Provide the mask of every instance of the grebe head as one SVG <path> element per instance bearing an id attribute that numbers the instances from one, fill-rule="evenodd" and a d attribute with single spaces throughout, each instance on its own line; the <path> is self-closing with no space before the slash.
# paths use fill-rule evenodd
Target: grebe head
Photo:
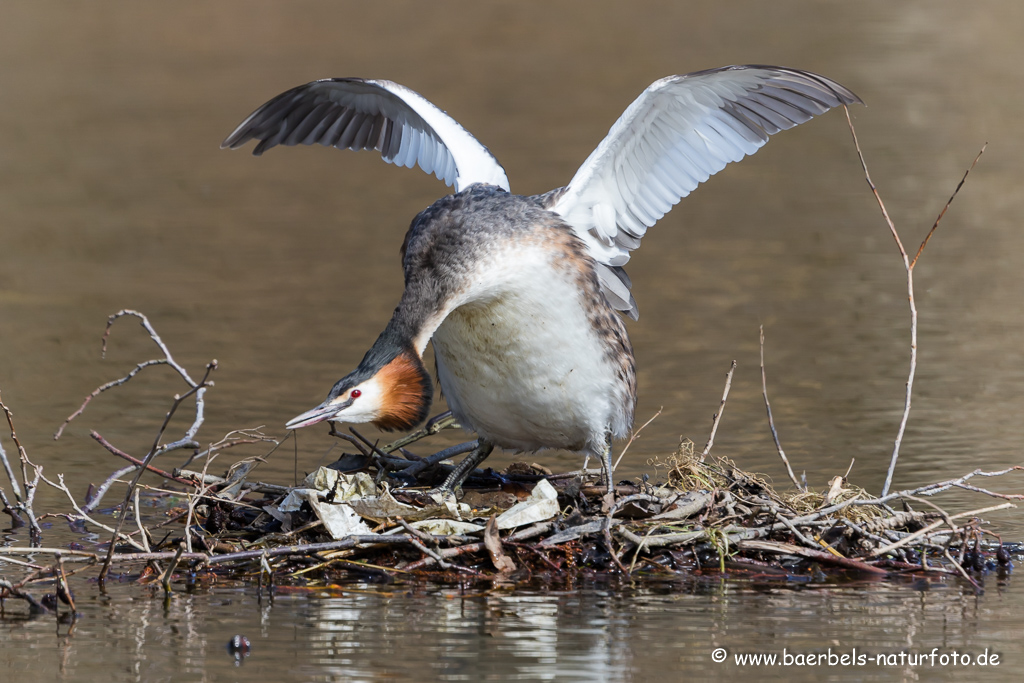
<path id="1" fill-rule="evenodd" d="M 330 391 L 326 400 L 317 407 L 298 416 L 287 423 L 286 428 L 293 429 L 312 425 L 326 420 L 351 423 L 373 423 L 377 428 L 387 431 L 411 429 L 426 418 L 431 404 L 433 390 L 431 381 L 418 354 L 410 349 L 404 349 L 385 363 L 376 362 L 369 353 L 357 369 L 337 382 Z"/>

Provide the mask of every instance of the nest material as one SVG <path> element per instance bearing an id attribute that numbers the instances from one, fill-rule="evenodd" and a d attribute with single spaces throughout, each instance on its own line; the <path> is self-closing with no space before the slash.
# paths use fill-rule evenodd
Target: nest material
<path id="1" fill-rule="evenodd" d="M 499 475 L 490 470 L 471 473 L 459 500 L 439 499 L 426 492 L 452 470 L 446 459 L 473 446 L 467 443 L 421 459 L 404 448 L 453 425 L 451 418 L 435 418 L 422 429 L 381 448 L 358 435 L 334 433 L 360 450 L 336 462 L 337 470 L 319 471 L 300 488 L 255 481 L 256 469 L 281 443 L 255 430 L 240 430 L 203 449 L 194 438 L 203 420 L 204 395 L 217 364 L 213 360 L 198 383 L 177 363 L 143 314 L 127 310 L 110 317 L 107 328 L 123 316 L 137 316 L 165 357 L 141 363 L 126 376 L 97 388 L 65 424 L 79 415 L 93 397 L 124 383 L 150 365 L 168 365 L 184 378 L 190 391 L 176 397 L 150 451 L 142 460 L 123 452 L 94 431 L 91 436 L 109 452 L 133 464 L 110 475 L 80 505 L 62 478 L 48 479 L 16 440 L 12 415 L 1 402 L 22 464 L 25 496 L 4 461 L 17 500 L 0 499 L 14 526 L 29 526 L 31 546 L 0 548 L 0 560 L 32 569 L 17 583 L 0 578 L 0 598 L 22 598 L 35 610 L 55 610 L 63 599 L 75 610 L 67 578 L 99 564 L 101 582 L 112 570 L 141 581 L 159 580 L 168 592 L 175 582 L 239 580 L 310 588 L 367 575 L 385 581 L 418 576 L 439 580 L 574 582 L 578 576 L 659 580 L 724 573 L 790 581 L 852 574 L 877 578 L 908 576 L 931 581 L 959 577 L 978 590 L 985 571 L 1009 571 L 1012 549 L 986 529 L 979 515 L 1010 507 L 1024 496 L 997 492 L 976 485 L 982 478 L 999 477 L 1024 469 L 1019 466 L 991 472 L 976 470 L 958 478 L 875 497 L 837 475 L 823 492 L 809 491 L 790 474 L 798 490 L 779 493 L 765 476 L 748 473 L 726 458 L 696 455 L 690 441 L 662 461 L 653 459 L 654 481 L 620 482 L 610 497 L 593 470 L 558 474 L 532 464 L 518 463 Z M 43 548 L 41 518 L 64 517 L 75 530 L 110 539 L 96 550 Z M 972 491 L 1003 502 L 956 515 L 938 506 L 931 497 L 952 489 Z M 222 476 L 211 474 L 214 459 L 228 448 L 272 442 L 269 452 L 234 463 Z M 182 438 L 165 444 L 163 437 L 171 416 L 187 398 L 196 401 L 195 419 Z M 33 507 L 34 493 L 44 484 L 65 494 L 70 510 L 38 516 Z M 176 450 L 191 450 L 187 463 L 204 462 L 203 471 L 160 471 L 151 462 Z M 141 495 L 180 502 L 161 519 L 141 516 Z M 105 512 L 99 506 L 106 493 L 133 470 L 124 502 Z M 25 587 L 38 582 L 54 582 L 57 592 L 38 601 Z M 159 488 L 139 483 L 144 470 L 158 474 L 165 481 Z M 37 555 L 50 553 L 52 565 L 39 564 Z M 66 571 L 65 563 L 87 563 Z M 338 470 L 362 472 L 339 477 Z"/>
<path id="2" fill-rule="evenodd" d="M 389 578 L 427 575 L 433 580 L 526 580 L 539 574 L 549 581 L 568 580 L 579 573 L 664 579 L 666 575 L 751 572 L 800 581 L 812 576 L 858 574 L 879 577 L 919 573 L 938 578 L 956 573 L 978 586 L 968 569 L 1009 568 L 1009 555 L 999 547 L 981 542 L 986 531 L 972 514 L 961 526 L 942 510 L 908 508 L 900 513 L 870 498 L 862 488 L 839 484 L 826 493 L 797 491 L 777 493 L 765 476 L 745 472 L 726 458 L 699 458 L 687 443 L 664 461 L 652 461 L 659 482 L 619 483 L 614 501 L 608 500 L 593 474 L 550 475 L 521 462 L 498 475 L 478 471 L 459 501 L 428 496 L 423 489 L 375 487 L 369 474 L 345 475 L 326 469 L 310 476 L 300 488 L 268 490 L 267 485 L 206 476 L 187 496 L 193 505 L 170 511 L 174 532 L 150 553 L 114 553 L 113 563 L 149 562 L 143 577 L 172 576 L 164 563 L 170 558 L 179 574 L 313 586 L 376 573 Z M 340 526 L 332 514 L 341 510 L 352 527 Z M 234 497 L 222 498 L 217 493 L 234 486 Z M 195 473 L 178 472 L 179 477 L 198 479 Z"/>
<path id="3" fill-rule="evenodd" d="M 598 483 L 598 471 L 556 474 L 526 463 L 515 463 L 502 474 L 477 470 L 458 499 L 429 496 L 425 488 L 392 488 L 383 477 L 393 467 L 364 456 L 364 471 L 349 475 L 323 467 L 299 487 L 283 487 L 251 480 L 260 458 L 235 463 L 223 476 L 177 469 L 165 488 L 142 486 L 147 497 L 175 501 L 160 519 L 140 517 L 138 494 L 124 519 L 135 519 L 136 529 L 122 533 L 108 565 L 123 578 L 162 583 L 169 592 L 176 583 L 239 581 L 291 590 L 322 587 L 354 580 L 391 582 L 419 577 L 433 581 L 568 584 L 584 579 L 664 581 L 723 575 L 783 581 L 910 577 L 932 581 L 959 577 L 978 590 L 987 571 L 1008 572 L 1015 547 L 983 541 L 988 533 L 977 515 L 1011 506 L 1010 502 L 953 515 L 922 498 L 954 487 L 967 488 L 1001 498 L 1016 498 L 966 484 L 976 476 L 999 476 L 1022 468 L 982 472 L 877 499 L 837 478 L 826 492 L 777 492 L 765 476 L 746 472 L 726 458 L 696 456 L 686 442 L 664 461 L 654 460 L 655 481 L 619 482 L 611 499 Z M 0 581 L 0 597 L 24 598 L 34 610 L 48 609 L 46 600 L 35 600 L 25 587 L 33 582 L 55 581 L 70 598 L 66 577 L 104 563 L 104 551 L 60 550 L 55 565 L 38 569 L 20 582 Z M 74 502 L 75 512 L 60 514 L 78 527 L 113 528 Z M 419 472 L 422 478 L 443 478 L 449 466 L 440 462 Z M 29 548 L 5 548 L 0 555 L 14 556 L 47 552 Z M 65 563 L 87 563 L 65 573 Z M 66 486 L 48 481 L 74 500 Z"/>

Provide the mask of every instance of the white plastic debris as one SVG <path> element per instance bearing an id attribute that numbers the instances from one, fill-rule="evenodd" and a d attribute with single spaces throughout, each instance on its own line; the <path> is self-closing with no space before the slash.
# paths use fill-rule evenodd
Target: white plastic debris
<path id="1" fill-rule="evenodd" d="M 367 473 L 345 474 L 323 466 L 306 477 L 302 483 L 302 487 L 291 490 L 275 510 L 267 510 L 271 515 L 280 520 L 288 513 L 297 511 L 307 502 L 335 540 L 353 534 L 371 533 L 370 529 L 360 518 L 375 520 L 400 517 L 408 521 L 445 517 L 460 519 L 471 512 L 467 505 L 456 503 L 453 498 L 441 502 L 435 507 L 420 508 L 401 503 L 392 496 L 386 486 L 379 492 L 372 479 Z M 450 531 L 445 533 L 470 533 Z"/>
<path id="2" fill-rule="evenodd" d="M 303 486 L 325 492 L 334 491 L 334 501 L 342 501 L 357 498 L 362 498 L 376 495 L 377 491 L 373 479 L 366 473 L 345 474 L 331 468 L 321 467 L 309 475 L 303 481 Z"/>
<path id="3" fill-rule="evenodd" d="M 450 500 L 437 505 L 421 508 L 401 503 L 392 496 L 386 488 L 377 495 L 346 501 L 358 514 L 364 517 L 378 520 L 400 517 L 406 521 L 421 520 L 442 517 L 459 519 L 470 514 L 471 510 L 467 505 Z"/>
<path id="4" fill-rule="evenodd" d="M 282 501 L 277 508 L 281 513 L 298 511 L 304 503 L 311 497 L 317 497 L 319 492 L 314 489 L 303 488 L 291 489 Z"/>
<path id="5" fill-rule="evenodd" d="M 498 529 L 508 529 L 535 523 L 549 519 L 558 514 L 560 510 L 557 500 L 557 493 L 553 486 L 546 480 L 540 480 L 534 488 L 529 498 L 518 503 L 500 515 L 496 521 Z"/>
<path id="6" fill-rule="evenodd" d="M 311 506 L 332 538 L 336 540 L 353 535 L 373 534 L 372 530 L 352 509 L 347 503 L 326 503 L 315 498 L 310 501 Z"/>

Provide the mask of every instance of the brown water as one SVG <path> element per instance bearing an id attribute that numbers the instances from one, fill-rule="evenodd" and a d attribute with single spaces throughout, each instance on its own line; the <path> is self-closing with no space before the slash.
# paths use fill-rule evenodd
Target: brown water
<path id="1" fill-rule="evenodd" d="M 76 492 L 120 466 L 87 436 L 93 428 L 129 452 L 144 453 L 180 383 L 158 368 L 96 401 L 57 443 L 48 437 L 89 391 L 155 353 L 133 321 L 117 325 L 106 361 L 98 357 L 105 316 L 124 307 L 143 310 L 194 376 L 213 357 L 220 361 L 200 438 L 212 442 L 230 430 L 261 425 L 279 437 L 287 419 L 319 402 L 331 384 L 355 365 L 388 318 L 402 288 L 397 249 L 411 217 L 447 190 L 434 178 L 383 164 L 376 156 L 307 148 L 276 149 L 261 158 L 218 150 L 219 141 L 254 107 L 288 87 L 324 76 L 385 77 L 411 86 L 450 112 L 499 156 L 516 192 L 531 194 L 563 185 L 634 95 L 659 76 L 734 63 L 774 63 L 820 71 L 852 88 L 870 105 L 852 112 L 872 173 L 908 246 L 919 241 L 984 141 L 991 144 L 923 256 L 915 274 L 920 312 L 920 362 L 913 409 L 895 485 L 904 487 L 1019 462 L 1024 433 L 1024 234 L 1018 188 L 1024 173 L 1021 125 L 1022 6 L 1013 2 L 709 3 L 220 3 L 7 4 L 0 7 L 0 385 L 26 447 L 51 475 L 63 471 Z M 741 668 L 711 662 L 710 651 L 922 650 L 1000 651 L 1005 663 L 983 675 L 1007 680 L 1021 663 L 1024 595 L 1013 580 L 997 588 L 994 578 L 979 599 L 960 586 L 810 585 L 782 589 L 732 581 L 642 589 L 604 586 L 466 596 L 449 589 L 372 588 L 338 597 L 286 596 L 259 607 L 250 591 L 198 591 L 163 602 L 144 590 L 123 586 L 103 599 L 86 583 L 78 588 L 84 617 L 72 637 L 55 636 L 52 622 L 0 620 L 0 677 L 87 680 L 228 680 L 236 676 L 305 680 L 442 679 L 607 680 L 732 676 Z M 746 467 L 784 479 L 762 412 L 757 327 L 764 324 L 772 408 L 787 454 L 818 488 L 856 459 L 853 481 L 879 489 L 900 417 L 910 347 L 903 267 L 865 183 L 840 112 L 776 136 L 763 151 L 718 175 L 656 225 L 629 266 L 642 318 L 630 326 L 639 368 L 641 422 L 664 407 L 619 466 L 622 477 L 650 472 L 647 459 L 672 452 L 682 435 L 704 444 L 731 359 L 740 363 L 715 449 Z M 314 428 L 301 433 L 297 463 L 282 451 L 262 467 L 261 478 L 283 482 L 329 458 L 330 439 Z M 835 667 L 805 671 L 819 678 L 953 678 L 955 669 L 903 667 L 881 671 Z M 255 655 L 237 672 L 222 647 L 235 631 L 254 639 Z M 1008 538 L 1024 537 L 1024 524 L 1011 512 L 994 519 Z M 962 492 L 944 499 L 957 510 L 987 502 Z M 574 467 L 576 455 L 542 454 L 552 468 Z M 806 670 L 777 667 L 757 676 L 793 679 Z M 71 540 L 54 525 L 48 543 Z M 996 487 L 1024 493 L 1020 479 Z M 63 504 L 46 491 L 40 508 Z"/>

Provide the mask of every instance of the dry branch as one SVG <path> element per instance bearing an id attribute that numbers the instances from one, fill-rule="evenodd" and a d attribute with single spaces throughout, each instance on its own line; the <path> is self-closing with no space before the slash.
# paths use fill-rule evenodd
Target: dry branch
<path id="1" fill-rule="evenodd" d="M 737 366 L 737 361 L 733 360 L 727 374 L 723 394 L 718 411 L 714 414 L 711 432 L 701 457 L 702 460 L 708 456 L 713 445 L 720 421 L 723 414 L 726 403 L 731 387 L 732 380 L 734 372 Z"/>
<path id="2" fill-rule="evenodd" d="M 760 365 L 762 384 L 762 391 L 769 425 L 778 454 L 784 463 L 789 477 L 796 487 L 801 490 L 806 491 L 807 487 L 806 482 L 802 483 L 797 478 L 781 445 L 774 422 L 768 397 L 766 375 L 764 359 L 764 332 L 763 325 L 760 325 L 759 332 Z"/>
<path id="3" fill-rule="evenodd" d="M 915 265 L 944 215 L 983 153 L 987 147 L 985 143 L 949 198 L 922 242 L 912 261 L 909 257 L 896 228 L 875 185 L 871 179 L 867 164 L 859 143 L 848 107 L 844 104 L 844 109 L 855 148 L 864 173 L 865 179 L 875 198 L 880 210 L 900 253 L 906 273 L 908 298 L 911 316 L 911 352 L 910 367 L 906 385 L 904 410 L 896 438 L 881 495 L 884 497 L 889 491 L 891 484 L 910 413 L 914 381 L 916 373 L 918 345 L 918 316 L 914 294 L 913 273 Z"/>

